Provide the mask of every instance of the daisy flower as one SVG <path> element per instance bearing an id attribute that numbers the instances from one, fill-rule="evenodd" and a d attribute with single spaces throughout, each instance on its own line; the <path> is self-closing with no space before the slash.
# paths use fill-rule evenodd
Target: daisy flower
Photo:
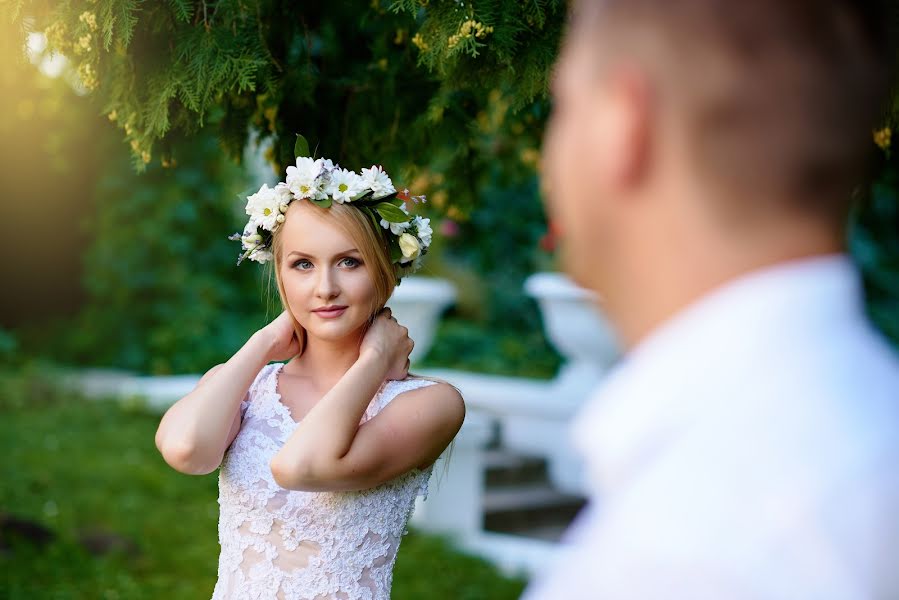
<path id="1" fill-rule="evenodd" d="M 296 157 L 296 166 L 289 166 L 286 170 L 286 184 L 289 189 L 297 199 L 310 198 L 316 199 L 321 195 L 321 191 L 322 184 L 320 180 L 324 165 L 322 159 L 314 160 L 308 157 Z"/>
<path id="2" fill-rule="evenodd" d="M 326 191 L 328 195 L 332 197 L 334 201 L 341 203 L 350 201 L 365 188 L 361 177 L 354 172 L 346 169 L 335 169 L 331 174 L 330 181 Z"/>
<path id="3" fill-rule="evenodd" d="M 376 198 L 382 196 L 390 194 L 396 191 L 389 176 L 379 165 L 373 165 L 370 169 L 362 168 L 362 175 L 363 185 L 373 191 Z"/>
<path id="4" fill-rule="evenodd" d="M 276 219 L 280 212 L 279 207 L 281 203 L 281 194 L 270 188 L 264 183 L 257 192 L 249 196 L 245 211 L 250 217 L 250 221 L 255 224 L 260 226 L 269 231 L 273 230 L 277 223 Z"/>

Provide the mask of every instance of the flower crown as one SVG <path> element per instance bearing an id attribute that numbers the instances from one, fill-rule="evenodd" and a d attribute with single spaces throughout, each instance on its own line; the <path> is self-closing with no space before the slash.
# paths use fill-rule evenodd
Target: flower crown
<path id="1" fill-rule="evenodd" d="M 272 246 L 273 234 L 284 221 L 288 206 L 292 201 L 306 199 L 322 208 L 330 208 L 333 202 L 351 204 L 366 213 L 378 231 L 382 230 L 387 239 L 391 260 L 395 267 L 397 280 L 403 275 L 417 270 L 431 243 L 432 232 L 429 219 L 410 215 L 404 201 L 425 202 L 425 196 L 410 196 L 408 188 L 398 193 L 387 173 L 378 164 L 363 170 L 361 175 L 343 168 L 324 158 L 314 159 L 308 156 L 296 156 L 296 165 L 286 168 L 286 182 L 278 182 L 273 189 L 264 183 L 256 193 L 247 196 L 246 212 L 250 217 L 242 233 L 234 233 L 228 239 L 241 241 L 243 250 L 237 261 L 238 266 L 246 257 L 262 264 L 273 259 Z M 304 141 L 300 135 L 297 145 L 298 152 L 309 153 Z"/>

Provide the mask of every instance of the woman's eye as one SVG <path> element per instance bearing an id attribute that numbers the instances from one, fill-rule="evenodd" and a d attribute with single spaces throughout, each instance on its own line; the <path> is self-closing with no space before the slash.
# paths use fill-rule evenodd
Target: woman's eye
<path id="1" fill-rule="evenodd" d="M 342 259 L 341 263 L 348 267 L 352 268 L 358 266 L 361 262 L 355 258 L 351 257 L 347 257 Z"/>
<path id="2" fill-rule="evenodd" d="M 310 261 L 303 259 L 302 259 L 295 262 L 294 265 L 295 268 L 298 267 L 302 270 L 306 270 L 312 267 L 312 265 Z"/>

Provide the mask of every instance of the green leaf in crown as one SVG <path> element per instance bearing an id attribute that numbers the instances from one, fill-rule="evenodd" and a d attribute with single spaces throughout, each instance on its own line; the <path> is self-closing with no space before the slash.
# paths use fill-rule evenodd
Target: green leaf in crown
<path id="1" fill-rule="evenodd" d="M 402 211 L 399 207 L 387 202 L 382 202 L 376 205 L 375 204 L 375 209 L 383 219 L 391 223 L 405 223 L 410 221 L 411 217 Z"/>
<path id="2" fill-rule="evenodd" d="M 307 141 L 305 137 L 298 133 L 294 149 L 294 154 L 295 158 L 300 157 L 309 156 L 309 146 Z"/>

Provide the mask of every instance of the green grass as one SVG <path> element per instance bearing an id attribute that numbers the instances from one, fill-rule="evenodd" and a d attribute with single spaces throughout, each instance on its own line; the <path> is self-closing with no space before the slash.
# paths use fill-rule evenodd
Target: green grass
<path id="1" fill-rule="evenodd" d="M 215 583 L 219 548 L 217 540 L 217 473 L 199 477 L 177 474 L 162 459 L 154 445 L 154 434 L 160 417 L 136 402 L 89 401 L 57 389 L 45 376 L 37 377 L 30 368 L 18 373 L 0 370 L 0 452 L 4 458 L 0 464 L 0 511 L 37 522 L 56 533 L 56 540 L 44 546 L 21 540 L 13 541 L 12 552 L 0 555 L 0 597 L 11 599 L 209 599 Z M 454 551 L 449 541 L 413 530 L 403 538 L 394 573 L 393 596 L 396 600 L 421 598 L 465 600 L 519 598 L 526 581 L 503 577 L 488 562 Z M 105 532 L 135 543 L 135 551 L 118 550 L 94 556 L 79 543 L 79 533 L 86 530 Z"/>

